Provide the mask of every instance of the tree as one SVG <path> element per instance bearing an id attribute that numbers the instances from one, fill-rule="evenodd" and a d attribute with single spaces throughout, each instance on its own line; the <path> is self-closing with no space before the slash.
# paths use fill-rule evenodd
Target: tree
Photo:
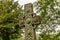
<path id="1" fill-rule="evenodd" d="M 60 22 L 58 22 L 58 18 L 60 21 L 59 17 L 60 18 L 59 14 L 60 16 L 59 12 L 60 13 L 59 7 L 60 7 L 59 5 L 60 3 L 57 2 L 57 0 L 38 0 L 35 4 L 35 6 L 38 14 L 39 12 L 40 14 L 40 16 L 42 20 L 41 19 L 41 23 L 39 27 L 40 31 L 41 32 L 47 34 L 51 33 L 51 32 L 55 31 L 55 27 L 56 28 L 59 23 L 60 25 Z"/>
<path id="2" fill-rule="evenodd" d="M 19 31 L 19 27 L 20 29 L 19 24 L 19 15 L 23 14 L 22 13 L 22 10 L 19 4 L 18 5 L 18 1 L 16 2 L 13 1 L 15 0 L 0 0 L 0 29 L 1 35 L 3 40 L 10 40 L 9 36 L 12 34 L 17 34 Z"/>

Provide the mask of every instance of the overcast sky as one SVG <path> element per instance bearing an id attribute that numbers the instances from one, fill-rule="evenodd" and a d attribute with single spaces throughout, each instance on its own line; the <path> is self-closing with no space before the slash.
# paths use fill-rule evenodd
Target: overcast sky
<path id="1" fill-rule="evenodd" d="M 23 5 L 29 3 L 33 3 L 38 0 L 18 0 L 20 5 Z M 17 0 L 15 0 L 15 1 L 16 1 Z"/>

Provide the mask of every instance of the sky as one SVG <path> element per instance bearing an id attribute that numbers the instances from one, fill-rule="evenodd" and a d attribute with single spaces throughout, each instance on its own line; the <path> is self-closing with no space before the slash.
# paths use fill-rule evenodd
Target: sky
<path id="1" fill-rule="evenodd" d="M 37 1 L 38 0 L 18 0 L 18 2 L 21 6 L 23 5 L 22 9 L 24 9 L 24 4 L 33 3 Z M 33 9 L 34 11 L 34 13 L 36 13 L 35 9 Z M 13 0 L 16 1 L 17 1 L 17 0 Z M 39 15 L 38 13 L 37 15 Z"/>
<path id="2" fill-rule="evenodd" d="M 29 3 L 33 3 L 38 0 L 18 0 L 19 1 L 17 2 L 21 5 L 23 5 Z M 17 0 L 14 0 L 16 1 L 17 1 Z"/>

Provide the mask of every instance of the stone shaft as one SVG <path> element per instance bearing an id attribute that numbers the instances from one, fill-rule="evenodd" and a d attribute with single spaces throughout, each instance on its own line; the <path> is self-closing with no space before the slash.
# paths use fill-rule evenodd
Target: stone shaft
<path id="1" fill-rule="evenodd" d="M 33 4 L 29 3 L 29 4 L 24 5 L 24 16 L 25 28 L 25 40 L 36 40 L 36 35 L 35 37 L 36 33 L 35 35 L 35 30 L 32 25 L 31 22 L 32 24 L 32 20 L 33 8 Z"/>

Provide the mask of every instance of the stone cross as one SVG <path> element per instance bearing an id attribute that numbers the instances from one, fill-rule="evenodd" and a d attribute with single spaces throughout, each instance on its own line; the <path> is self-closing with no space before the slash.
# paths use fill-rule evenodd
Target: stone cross
<path id="1" fill-rule="evenodd" d="M 24 25 L 25 27 L 25 40 L 36 40 L 36 39 L 35 27 L 39 24 L 40 24 L 40 16 L 36 16 L 35 12 L 34 14 L 33 11 L 33 4 L 29 3 L 30 4 L 25 4 L 24 7 L 24 12 L 23 16 L 22 21 L 20 19 L 20 26 Z"/>
<path id="2" fill-rule="evenodd" d="M 36 37 L 35 34 L 36 36 L 35 31 L 33 28 L 32 23 L 31 25 L 32 21 L 33 11 L 33 6 L 30 2 L 28 5 L 27 3 L 24 7 L 24 11 L 25 23 L 25 40 L 36 40 Z"/>

